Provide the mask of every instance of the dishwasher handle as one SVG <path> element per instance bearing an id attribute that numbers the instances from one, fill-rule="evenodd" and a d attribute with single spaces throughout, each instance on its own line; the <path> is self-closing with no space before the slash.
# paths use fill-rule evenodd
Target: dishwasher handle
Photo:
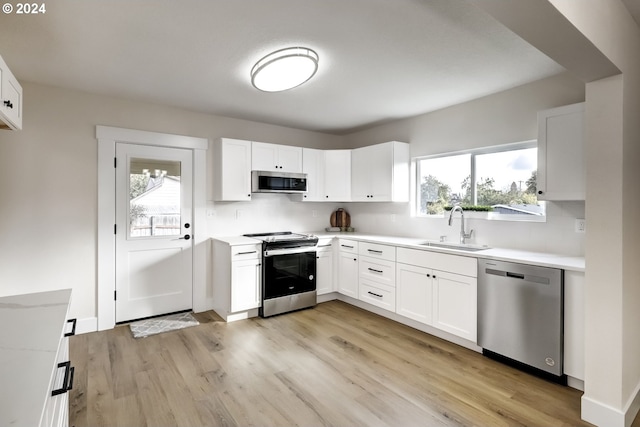
<path id="1" fill-rule="evenodd" d="M 485 269 L 486 274 L 500 276 L 512 279 L 523 280 L 540 284 L 549 285 L 551 280 L 547 277 L 542 277 L 538 276 L 512 272 L 488 268 Z"/>

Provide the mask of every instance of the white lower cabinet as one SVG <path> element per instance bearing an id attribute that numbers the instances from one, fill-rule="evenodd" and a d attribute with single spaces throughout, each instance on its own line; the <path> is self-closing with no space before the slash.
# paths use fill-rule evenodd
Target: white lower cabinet
<path id="1" fill-rule="evenodd" d="M 396 303 L 396 265 L 395 261 L 396 253 L 396 249 L 394 246 L 375 244 L 367 242 L 360 242 L 359 245 L 359 294 L 358 298 L 363 301 L 390 311 L 395 311 Z"/>
<path id="2" fill-rule="evenodd" d="M 359 297 L 358 286 L 358 242 L 356 241 L 344 239 L 338 239 L 338 290 L 341 294 L 355 298 Z"/>
<path id="3" fill-rule="evenodd" d="M 320 239 L 317 246 L 316 287 L 317 295 L 323 295 L 334 291 L 334 268 L 332 239 Z"/>
<path id="4" fill-rule="evenodd" d="M 225 241 L 213 239 L 213 288 L 214 310 L 227 321 L 236 320 L 249 317 L 248 311 L 259 308 L 261 304 L 261 267 L 262 252 L 260 244 L 248 244 L 232 245 Z"/>
<path id="5" fill-rule="evenodd" d="M 360 300 L 390 311 L 394 311 L 396 306 L 395 287 L 383 285 L 374 281 L 364 279 L 360 276 L 359 285 L 359 298 Z"/>
<path id="6" fill-rule="evenodd" d="M 422 267 L 411 265 L 398 263 L 396 266 L 396 313 L 419 322 L 430 325 L 432 324 L 432 297 L 433 291 L 432 270 Z"/>
<path id="7" fill-rule="evenodd" d="M 433 275 L 433 326 L 450 333 L 461 337 L 473 342 L 477 341 L 477 279 L 471 277 L 434 270 Z"/>
<path id="8" fill-rule="evenodd" d="M 473 258 L 397 247 L 396 286 L 397 296 L 396 313 L 476 343 L 477 337 L 477 260 Z"/>

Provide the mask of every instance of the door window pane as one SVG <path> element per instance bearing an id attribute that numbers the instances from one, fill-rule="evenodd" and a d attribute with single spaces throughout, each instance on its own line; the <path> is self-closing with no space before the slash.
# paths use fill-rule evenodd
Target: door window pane
<path id="1" fill-rule="evenodd" d="M 181 234 L 181 203 L 180 188 L 181 166 L 180 161 L 169 161 L 135 158 L 131 158 L 129 166 L 130 173 L 129 182 L 129 237 L 168 236 L 177 236 Z"/>

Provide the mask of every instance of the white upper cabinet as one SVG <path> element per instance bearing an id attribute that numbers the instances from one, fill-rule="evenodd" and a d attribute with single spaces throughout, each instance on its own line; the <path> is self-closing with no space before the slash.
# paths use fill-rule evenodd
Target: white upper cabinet
<path id="1" fill-rule="evenodd" d="M 252 142 L 252 166 L 253 170 L 273 171 L 296 173 L 302 173 L 303 169 L 303 151 L 301 147 L 297 147 L 284 145 L 264 143 L 260 142 Z"/>
<path id="2" fill-rule="evenodd" d="M 324 167 L 323 169 L 324 195 L 323 201 L 351 201 L 351 150 L 324 150 Z"/>
<path id="3" fill-rule="evenodd" d="M 22 105 L 23 95 L 22 88 L 2 58 L 0 56 L 0 129 L 5 129 L 22 130 Z"/>
<path id="4" fill-rule="evenodd" d="M 352 150 L 351 169 L 352 167 L 351 195 L 353 201 L 409 202 L 409 179 L 410 159 L 409 144 L 401 142 L 394 141 L 360 148 Z"/>
<path id="5" fill-rule="evenodd" d="M 538 112 L 538 159 L 537 188 L 539 200 L 585 200 L 585 168 L 583 143 L 584 139 L 584 103 L 579 103 Z"/>
<path id="6" fill-rule="evenodd" d="M 216 141 L 214 145 L 214 201 L 247 201 L 251 200 L 251 175 L 252 165 L 251 160 L 252 154 L 252 145 L 251 141 L 223 138 Z"/>
<path id="7" fill-rule="evenodd" d="M 324 188 L 324 150 L 305 148 L 303 148 L 303 171 L 307 176 L 307 192 L 302 196 L 304 201 L 322 201 L 325 199 Z"/>

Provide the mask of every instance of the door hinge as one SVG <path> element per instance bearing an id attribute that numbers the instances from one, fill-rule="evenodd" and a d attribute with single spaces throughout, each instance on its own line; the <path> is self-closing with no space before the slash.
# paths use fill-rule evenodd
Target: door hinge
<path id="1" fill-rule="evenodd" d="M 114 224 L 114 234 L 117 234 L 117 224 Z"/>
<path id="2" fill-rule="evenodd" d="M 117 291 L 114 290 L 114 300 L 117 300 Z"/>
<path id="3" fill-rule="evenodd" d="M 117 159 L 118 158 L 114 157 L 114 168 L 117 168 Z"/>

